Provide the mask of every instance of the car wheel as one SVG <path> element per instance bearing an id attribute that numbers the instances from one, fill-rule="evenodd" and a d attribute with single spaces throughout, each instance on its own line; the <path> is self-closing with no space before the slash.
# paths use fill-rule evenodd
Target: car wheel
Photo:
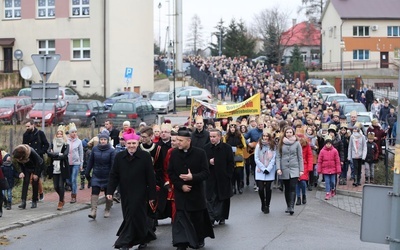
<path id="1" fill-rule="evenodd" d="M 11 119 L 11 125 L 17 125 L 18 121 L 16 115 L 13 115 Z"/>

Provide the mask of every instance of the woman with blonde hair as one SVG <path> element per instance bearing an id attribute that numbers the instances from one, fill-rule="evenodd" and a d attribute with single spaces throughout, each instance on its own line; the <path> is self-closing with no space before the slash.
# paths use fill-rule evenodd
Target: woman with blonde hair
<path id="1" fill-rule="evenodd" d="M 256 170 L 255 171 L 255 178 L 258 188 L 258 192 L 261 202 L 261 211 L 267 215 L 270 211 L 270 204 L 272 191 L 271 190 L 271 185 L 275 178 L 275 155 L 276 157 L 275 141 L 268 129 L 264 129 L 262 136 L 259 140 L 256 146 L 255 153 Z"/>
<path id="2" fill-rule="evenodd" d="M 290 213 L 292 216 L 294 212 L 294 205 L 296 196 L 295 191 L 297 182 L 299 177 L 303 175 L 304 171 L 303 159 L 302 152 L 302 147 L 298 139 L 295 135 L 295 131 L 292 127 L 288 126 L 284 128 L 280 141 L 277 148 L 276 161 L 277 173 L 283 181 L 285 188 L 285 198 L 287 206 L 286 213 Z"/>
<path id="3" fill-rule="evenodd" d="M 53 186 L 59 197 L 59 201 L 58 203 L 57 210 L 62 210 L 65 202 L 64 201 L 65 188 L 66 180 L 71 176 L 68 159 L 69 150 L 69 146 L 64 126 L 60 125 L 57 130 L 50 147 L 47 153 L 51 161 L 49 167 L 48 172 L 53 178 Z"/>

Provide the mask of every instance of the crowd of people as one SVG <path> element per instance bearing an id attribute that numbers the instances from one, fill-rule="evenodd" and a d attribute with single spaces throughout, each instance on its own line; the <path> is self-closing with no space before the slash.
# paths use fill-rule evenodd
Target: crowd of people
<path id="1" fill-rule="evenodd" d="M 172 124 L 168 119 L 161 125 L 148 126 L 142 122 L 138 128 L 132 128 L 129 121 L 123 122 L 121 132 L 109 119 L 99 130 L 99 134 L 93 138 L 79 139 L 77 127 L 73 124 L 59 127 L 50 144 L 43 132 L 37 129 L 31 121 L 27 123 L 23 143 L 14 148 L 11 154 L 2 156 L 2 173 L 9 181 L 9 188 L 3 192 L 6 209 L 11 209 L 11 197 L 14 177 L 23 179 L 20 209 L 26 209 L 28 186 L 32 183 L 32 199 L 31 208 L 36 208 L 38 200 L 43 198 L 40 182 L 46 153 L 50 159 L 50 167 L 46 171 L 53 180 L 54 189 L 60 197 L 56 209 L 62 210 L 65 203 L 65 191 L 71 191 L 70 203 L 75 203 L 78 198 L 78 174 L 81 178 L 80 189 L 84 189 L 86 180 L 91 190 L 91 206 L 88 218 L 96 219 L 99 196 L 102 191 L 106 194 L 105 218 L 110 217 L 113 201 L 122 203 L 123 221 L 117 233 L 115 248 L 128 249 L 135 245 L 145 248 L 150 241 L 155 240 L 158 220 L 171 218 L 172 228 L 172 244 L 178 249 L 203 248 L 207 237 L 215 238 L 213 226 L 225 224 L 229 217 L 232 195 L 243 195 L 244 188 L 254 182 L 254 191 L 258 192 L 262 213 L 270 214 L 272 187 L 277 187 L 283 192 L 286 205 L 284 212 L 293 215 L 295 206 L 307 204 L 307 191 L 311 191 L 320 181 L 324 181 L 327 201 L 335 196 L 337 185 L 347 185 L 348 180 L 356 187 L 362 184 L 362 178 L 367 183 L 374 183 L 374 173 L 375 165 L 382 155 L 382 143 L 394 144 L 397 116 L 387 99 L 381 105 L 369 90 L 350 89 L 348 97 L 365 104 L 367 108 L 375 116 L 370 127 L 365 127 L 358 119 L 357 111 L 350 112 L 348 121 L 338 102 L 325 103 L 311 83 L 286 79 L 271 66 L 250 63 L 244 58 L 215 57 L 208 59 L 193 57 L 190 61 L 201 70 L 218 78 L 224 92 L 235 102 L 244 100 L 260 92 L 262 113 L 257 115 L 205 120 L 200 116 L 183 124 Z M 12 157 L 18 166 L 12 167 Z"/>

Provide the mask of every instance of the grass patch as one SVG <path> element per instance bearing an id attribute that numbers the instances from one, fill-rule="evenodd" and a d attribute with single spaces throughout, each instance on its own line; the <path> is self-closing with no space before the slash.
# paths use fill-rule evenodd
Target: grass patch
<path id="1" fill-rule="evenodd" d="M 386 170 L 384 162 L 384 160 L 380 160 L 375 166 L 374 180 L 375 184 L 380 185 L 386 185 Z M 394 166 L 394 159 L 389 159 L 388 164 L 388 185 L 391 186 L 393 185 L 393 173 L 392 166 Z"/>

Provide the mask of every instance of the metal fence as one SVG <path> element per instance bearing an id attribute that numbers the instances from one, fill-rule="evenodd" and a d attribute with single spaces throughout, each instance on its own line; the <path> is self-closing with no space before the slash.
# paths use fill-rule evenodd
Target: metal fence
<path id="1" fill-rule="evenodd" d="M 191 65 L 190 70 L 190 74 L 192 78 L 193 79 L 204 88 L 208 89 L 214 96 L 218 95 L 218 83 L 217 79 L 212 76 L 212 74 L 208 74 L 204 72 L 199 70 L 198 68 L 193 65 Z"/>
<path id="2" fill-rule="evenodd" d="M 393 169 L 394 165 L 395 151 L 390 149 L 386 146 L 385 151 L 384 159 L 385 173 L 385 185 L 388 186 L 389 184 L 389 179 L 392 177 L 390 176 L 389 175 L 389 170 Z M 386 141 L 386 145 L 388 145 L 387 143 Z"/>

